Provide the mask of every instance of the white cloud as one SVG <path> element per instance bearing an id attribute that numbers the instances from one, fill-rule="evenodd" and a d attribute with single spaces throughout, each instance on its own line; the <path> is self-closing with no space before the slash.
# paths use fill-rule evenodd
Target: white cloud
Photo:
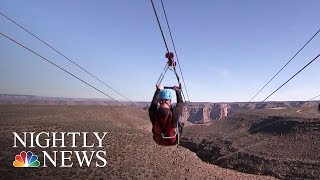
<path id="1" fill-rule="evenodd" d="M 226 68 L 222 67 L 208 67 L 208 69 L 210 72 L 215 74 L 215 75 L 223 78 L 227 78 L 231 77 L 231 71 Z"/>

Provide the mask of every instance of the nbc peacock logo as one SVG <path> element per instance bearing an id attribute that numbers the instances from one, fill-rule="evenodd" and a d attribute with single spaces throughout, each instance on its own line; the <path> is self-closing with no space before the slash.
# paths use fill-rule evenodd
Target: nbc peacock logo
<path id="1" fill-rule="evenodd" d="M 15 156 L 15 161 L 13 162 L 13 166 L 16 167 L 39 167 L 40 163 L 38 160 L 38 156 L 36 155 L 32 155 L 34 154 L 30 151 L 27 152 L 23 151 L 21 153 Z"/>

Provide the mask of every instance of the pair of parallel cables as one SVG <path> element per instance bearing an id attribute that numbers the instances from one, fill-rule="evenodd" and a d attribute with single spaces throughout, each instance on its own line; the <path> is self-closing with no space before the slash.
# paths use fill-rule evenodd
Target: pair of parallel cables
<path id="1" fill-rule="evenodd" d="M 320 29 L 299 49 L 299 50 L 280 70 L 265 84 L 251 99 L 249 102 L 250 103 L 277 75 L 294 59 L 309 43 L 320 31 Z M 184 84 L 188 98 L 190 101 L 187 89 L 185 83 L 183 75 L 180 64 L 178 58 L 174 42 L 172 36 L 171 30 L 169 25 L 168 20 L 164 6 L 163 1 L 164 0 L 161 0 L 161 3 L 162 7 L 165 17 L 170 36 L 171 40 L 177 59 L 180 71 Z M 264 102 L 275 93 L 290 81 L 307 67 L 317 59 L 320 55 L 319 53 L 315 58 L 314 58 L 297 72 L 279 87 L 269 95 L 262 101 L 260 102 Z M 169 53 L 169 49 L 163 32 L 157 13 L 155 8 L 153 0 L 151 0 L 151 3 L 157 20 L 159 28 L 161 32 L 162 36 L 167 52 L 168 53 Z M 179 82 L 179 79 L 177 75 L 176 75 L 178 80 Z M 165 67 L 165 71 L 166 73 L 166 69 Z"/>
<path id="2" fill-rule="evenodd" d="M 69 61 L 82 70 L 113 91 L 119 95 L 133 104 L 136 105 L 135 103 L 110 86 L 108 85 L 96 76 L 94 75 L 78 64 L 59 51 L 51 45 L 50 45 L 30 31 L 15 21 L 11 18 L 10 18 L 6 15 L 0 11 L 0 15 L 4 17 L 19 27 L 38 40 L 57 53 Z M 23 48 L 27 50 L 46 61 L 52 65 L 53 65 L 70 75 L 84 83 L 94 89 L 111 99 L 117 102 L 119 102 L 118 100 L 112 97 L 106 93 L 87 82 L 75 75 L 60 66 L 56 64 L 52 61 L 36 52 L 30 48 L 20 43 L 14 39 L 8 36 L 1 32 L 0 31 L 0 35 L 15 43 Z"/>
<path id="3" fill-rule="evenodd" d="M 158 24 L 163 40 L 167 51 L 167 55 L 166 56 L 168 59 L 169 60 L 159 78 L 157 82 L 157 84 L 161 82 L 167 70 L 172 64 L 173 59 L 172 61 L 173 56 L 172 55 L 170 59 L 170 53 L 166 39 L 160 22 L 155 6 L 153 0 L 151 0 L 152 7 Z M 164 5 L 163 0 L 161 0 L 162 9 L 164 14 L 167 26 L 170 36 L 171 41 L 177 61 L 180 71 L 181 76 L 183 81 L 184 86 L 188 99 L 189 103 L 190 101 L 190 100 L 188 92 L 184 78 L 182 71 L 177 53 L 170 26 L 168 20 Z M 172 67 L 176 77 L 180 85 L 180 80 L 175 68 L 175 65 L 172 66 Z M 182 90 L 182 94 L 184 98 L 185 99 L 186 99 L 183 92 Z"/>
<path id="4" fill-rule="evenodd" d="M 264 85 L 251 99 L 248 103 L 252 102 L 253 99 L 269 84 L 284 68 L 300 53 L 309 43 L 320 31 L 320 29 L 302 46 L 299 50 L 282 68 Z M 308 66 L 316 60 L 320 55 L 319 53 L 315 58 L 314 58 L 291 77 L 279 87 L 264 99 L 261 103 L 264 102 L 275 93 L 291 80 Z"/>

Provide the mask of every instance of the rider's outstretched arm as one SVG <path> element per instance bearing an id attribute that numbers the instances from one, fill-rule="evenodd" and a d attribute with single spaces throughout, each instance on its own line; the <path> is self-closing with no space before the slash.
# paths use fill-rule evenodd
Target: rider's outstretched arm
<path id="1" fill-rule="evenodd" d="M 183 101 L 181 93 L 181 90 L 180 89 L 176 89 L 175 92 L 176 92 L 177 102 L 176 107 L 174 107 L 173 112 L 173 118 L 174 120 L 178 120 L 181 115 L 182 115 L 183 107 Z"/>
<path id="2" fill-rule="evenodd" d="M 151 104 L 149 108 L 149 114 L 150 120 L 152 120 L 156 111 L 157 111 L 158 100 L 159 92 L 160 94 L 160 89 L 157 89 L 154 94 L 153 98 L 151 102 Z"/>

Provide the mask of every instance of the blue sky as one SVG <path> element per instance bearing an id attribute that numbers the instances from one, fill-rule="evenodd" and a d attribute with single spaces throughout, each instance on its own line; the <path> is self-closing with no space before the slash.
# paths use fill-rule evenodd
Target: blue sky
<path id="1" fill-rule="evenodd" d="M 314 0 L 305 1 L 291 0 L 280 1 L 276 0 L 262 1 L 247 0 L 241 1 L 234 0 L 220 1 L 172 1 L 164 0 L 176 47 L 191 101 L 226 102 L 249 101 L 262 86 L 285 64 L 320 27 L 319 21 L 320 17 L 320 1 Z M 33 0 L 29 1 L 12 1 L 0 0 L 0 11 L 13 19 L 47 42 L 130 99 L 137 101 L 150 101 L 155 89 L 155 84 L 166 62 L 164 55 L 166 51 L 152 8 L 150 1 L 118 1 L 114 0 L 104 1 L 66 1 L 62 0 L 50 1 Z M 4 38 L 0 36 L 0 93 L 92 98 L 106 98 L 102 94 Z M 83 72 L 59 55 L 0 15 L 0 31 L 19 41 L 119 100 L 123 100 L 121 97 Z M 319 72 L 320 60 L 317 60 L 268 100 L 307 100 L 320 94 Z M 320 52 L 320 33 L 279 75 L 268 87 L 253 100 L 260 102 Z M 154 0 L 168 43 L 169 37 L 161 7 L 160 0 Z M 164 81 L 165 85 L 173 85 L 175 81 L 173 74 L 169 72 Z M 173 51 L 170 43 L 169 48 Z"/>

